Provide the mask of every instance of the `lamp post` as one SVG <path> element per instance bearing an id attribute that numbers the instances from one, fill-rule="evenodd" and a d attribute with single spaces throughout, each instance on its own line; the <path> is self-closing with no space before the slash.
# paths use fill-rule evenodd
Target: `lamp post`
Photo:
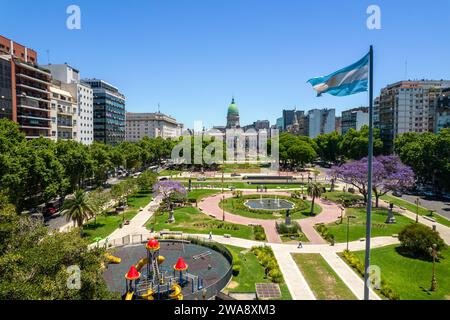
<path id="1" fill-rule="evenodd" d="M 435 272 L 435 261 L 438 255 L 437 246 L 438 245 L 434 244 L 429 249 L 431 255 L 433 260 L 432 275 L 431 286 L 430 291 L 436 291 L 437 287 L 437 282 Z"/>
<path id="2" fill-rule="evenodd" d="M 419 221 L 419 210 L 420 200 L 418 197 L 415 202 L 416 206 L 416 223 L 420 222 Z"/>
<path id="3" fill-rule="evenodd" d="M 224 202 L 224 168 L 222 164 L 222 180 L 221 178 L 222 182 L 221 185 L 222 201 L 222 220 L 225 221 L 225 217 Z"/>
<path id="4" fill-rule="evenodd" d="M 349 248 L 349 222 L 351 218 L 357 218 L 354 216 L 351 215 L 347 216 L 347 230 L 346 249 L 348 252 Z"/>

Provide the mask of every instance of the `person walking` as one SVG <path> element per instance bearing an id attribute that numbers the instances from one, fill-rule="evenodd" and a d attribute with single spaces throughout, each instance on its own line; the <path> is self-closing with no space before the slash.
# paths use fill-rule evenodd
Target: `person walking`
<path id="1" fill-rule="evenodd" d="M 210 231 L 209 236 L 209 240 L 212 240 L 212 231 Z"/>
<path id="2" fill-rule="evenodd" d="M 298 248 L 303 248 L 303 245 L 301 241 L 299 241 Z"/>

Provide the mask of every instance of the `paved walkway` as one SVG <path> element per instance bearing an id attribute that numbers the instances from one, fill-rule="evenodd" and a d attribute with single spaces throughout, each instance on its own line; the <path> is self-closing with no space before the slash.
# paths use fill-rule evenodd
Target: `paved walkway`
<path id="1" fill-rule="evenodd" d="M 321 213 L 314 217 L 296 220 L 302 228 L 303 232 L 309 240 L 310 243 L 319 244 L 327 243 L 317 232 L 314 228 L 314 225 L 318 223 L 330 223 L 336 221 L 340 214 L 340 209 L 334 203 L 318 198 L 316 202 L 322 207 Z M 275 221 L 283 221 L 280 219 L 259 219 L 246 217 L 230 213 L 225 210 L 225 220 L 233 223 L 245 225 L 259 225 L 263 226 L 265 231 L 268 242 L 273 243 L 282 243 L 281 239 L 276 230 Z M 223 209 L 218 205 L 222 199 L 222 193 L 204 199 L 198 204 L 199 209 L 205 213 L 218 219 L 223 219 Z M 284 191 L 279 192 L 271 191 L 260 193 L 253 191 L 243 191 L 244 196 L 245 195 L 259 194 L 265 196 L 269 195 L 290 196 L 291 193 Z M 226 199 L 232 197 L 232 193 L 225 193 L 223 196 Z"/>
<path id="2" fill-rule="evenodd" d="M 431 228 L 433 228 L 433 226 L 436 226 L 436 229 L 446 244 L 450 245 L 450 228 L 437 222 L 434 222 L 427 219 L 422 216 L 419 215 L 419 223 L 423 224 Z M 395 211 L 415 221 L 416 219 L 416 213 L 414 213 L 408 210 L 395 206 Z M 389 202 L 380 199 L 379 201 L 379 205 L 384 207 L 389 208 Z"/>

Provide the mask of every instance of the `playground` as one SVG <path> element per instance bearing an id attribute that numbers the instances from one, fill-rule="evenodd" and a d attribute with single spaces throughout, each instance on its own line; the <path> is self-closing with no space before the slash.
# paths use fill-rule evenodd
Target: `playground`
<path id="1" fill-rule="evenodd" d="M 208 299 L 214 296 L 224 288 L 231 278 L 232 257 L 226 248 L 221 248 L 219 253 L 217 244 L 211 245 L 194 244 L 193 242 L 182 240 L 161 240 L 151 239 L 145 244 L 131 245 L 117 248 L 111 253 L 118 259 L 113 263 L 108 264 L 103 275 L 108 287 L 111 292 L 122 293 L 125 300 L 143 299 L 148 300 L 181 300 Z"/>

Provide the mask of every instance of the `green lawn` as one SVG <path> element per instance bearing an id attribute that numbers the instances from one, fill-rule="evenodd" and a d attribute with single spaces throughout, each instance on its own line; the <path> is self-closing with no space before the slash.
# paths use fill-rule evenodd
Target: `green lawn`
<path id="1" fill-rule="evenodd" d="M 179 175 L 182 171 L 178 170 L 169 170 L 165 169 L 158 173 L 158 176 L 175 176 Z"/>
<path id="2" fill-rule="evenodd" d="M 394 234 L 398 234 L 405 226 L 414 222 L 410 219 L 401 215 L 394 213 L 396 220 L 396 224 L 386 224 L 385 222 L 388 215 L 388 210 L 380 208 L 373 208 L 372 215 L 372 231 L 371 233 L 372 237 L 385 236 L 390 236 Z M 354 241 L 359 239 L 365 237 L 366 227 L 365 221 L 366 221 L 366 208 L 346 208 L 346 216 L 354 216 L 357 218 L 350 219 L 349 236 L 349 241 Z M 347 218 L 344 217 L 343 223 L 339 225 L 339 222 L 332 223 L 327 225 L 330 234 L 334 234 L 336 242 L 346 242 L 347 228 Z"/>
<path id="3" fill-rule="evenodd" d="M 399 294 L 402 300 L 450 300 L 450 248 L 444 249 L 441 253 L 443 257 L 436 265 L 437 291 L 431 293 L 429 290 L 431 284 L 432 268 L 432 262 L 415 259 L 399 254 L 396 249 L 397 245 L 393 245 L 371 250 L 371 263 L 380 267 L 382 276 L 385 281 L 393 290 Z M 364 261 L 364 251 L 354 253 L 359 257 L 361 261 Z"/>
<path id="4" fill-rule="evenodd" d="M 283 243 L 297 243 L 300 241 L 302 241 L 304 243 L 308 243 L 309 241 L 309 240 L 303 232 L 299 232 L 299 233 L 293 236 L 296 238 L 292 239 L 291 237 L 292 235 L 279 234 L 280 237 Z"/>
<path id="5" fill-rule="evenodd" d="M 250 251 L 250 249 L 246 249 L 228 245 L 226 247 L 230 250 L 234 257 L 238 257 L 241 262 L 241 268 L 239 273 L 237 276 L 233 276 L 232 281 L 228 288 L 226 289 L 228 292 L 247 293 L 255 292 L 255 283 L 270 283 L 271 281 L 266 277 L 264 267 L 259 262 L 255 254 Z M 290 300 L 292 299 L 286 283 L 280 284 L 281 296 L 282 294 L 281 300 Z"/>
<path id="6" fill-rule="evenodd" d="M 326 261 L 320 254 L 292 254 L 293 257 L 298 267 L 301 271 L 314 294 L 318 300 L 356 300 L 356 297 L 334 271 Z"/>
<path id="7" fill-rule="evenodd" d="M 191 190 L 190 193 L 189 191 L 187 196 L 189 200 L 190 199 L 198 201 L 205 197 L 214 195 L 219 193 L 220 192 L 219 190 L 205 189 L 197 189 L 195 190 Z"/>
<path id="8" fill-rule="evenodd" d="M 285 210 L 278 211 L 278 215 L 274 215 L 271 211 L 263 212 L 255 212 L 248 209 L 243 203 L 248 199 L 259 199 L 261 195 L 248 195 L 241 198 L 228 198 L 220 202 L 219 206 L 224 208 L 227 212 L 251 218 L 262 219 L 278 219 L 283 218 L 285 214 Z M 301 219 L 311 217 L 310 213 L 311 203 L 310 201 L 298 199 L 294 199 L 290 197 L 284 196 L 278 196 L 279 199 L 285 199 L 294 202 L 296 206 L 295 208 L 291 210 L 291 215 L 292 219 Z M 314 213 L 317 214 L 321 212 L 321 207 L 315 202 L 314 209 Z M 263 195 L 263 199 L 266 198 L 274 198 L 274 196 L 268 195 Z"/>
<path id="9" fill-rule="evenodd" d="M 256 190 L 262 184 L 249 184 L 243 181 L 224 181 L 223 187 L 228 190 L 232 188 L 239 189 L 247 189 Z M 263 185 L 269 189 L 298 189 L 302 188 L 302 183 L 297 183 L 295 184 L 271 184 Z M 222 182 L 201 181 L 203 182 L 196 181 L 192 181 L 192 186 L 197 187 L 202 187 L 209 186 L 215 188 L 222 188 Z M 188 182 L 184 180 L 180 180 L 187 188 Z"/>
<path id="10" fill-rule="evenodd" d="M 389 195 L 385 195 L 380 198 L 388 202 L 391 202 L 400 207 L 402 207 L 414 213 L 416 213 L 416 208 L 417 208 L 416 204 L 407 201 L 394 196 Z M 434 214 L 433 217 L 437 222 L 444 225 L 448 227 L 450 227 L 450 220 L 447 219 L 437 214 Z M 429 214 L 429 210 L 420 206 L 419 207 L 419 215 L 424 216 L 430 215 Z"/>
<path id="11" fill-rule="evenodd" d="M 215 235 L 220 235 L 229 234 L 233 237 L 248 239 L 252 240 L 254 239 L 253 228 L 251 226 L 239 225 L 221 221 L 211 218 L 198 210 L 196 207 L 182 207 L 174 210 L 175 223 L 168 223 L 168 213 L 166 212 L 161 215 L 156 215 L 156 225 L 155 230 L 160 231 L 166 229 L 172 231 L 182 231 L 186 233 L 197 234 L 209 234 L 210 230 Z M 152 229 L 154 222 L 154 218 L 152 217 L 147 223 L 147 228 Z"/>
<path id="12" fill-rule="evenodd" d="M 99 237 L 104 238 L 111 234 L 115 229 L 119 228 L 119 226 L 123 221 L 123 213 L 118 215 L 113 215 L 99 216 L 96 223 L 92 220 L 84 225 L 84 235 L 92 242 L 94 238 Z M 132 196 L 129 197 L 128 202 L 128 209 L 124 212 L 125 220 L 129 220 L 133 218 L 138 212 L 139 208 L 144 207 L 152 200 L 152 191 L 141 191 Z"/>
<path id="13" fill-rule="evenodd" d="M 322 195 L 322 198 L 325 199 L 338 203 L 339 203 L 343 200 L 355 201 L 356 200 L 364 200 L 363 196 L 357 194 L 353 194 L 349 192 L 335 191 L 331 192 L 327 192 Z"/>

